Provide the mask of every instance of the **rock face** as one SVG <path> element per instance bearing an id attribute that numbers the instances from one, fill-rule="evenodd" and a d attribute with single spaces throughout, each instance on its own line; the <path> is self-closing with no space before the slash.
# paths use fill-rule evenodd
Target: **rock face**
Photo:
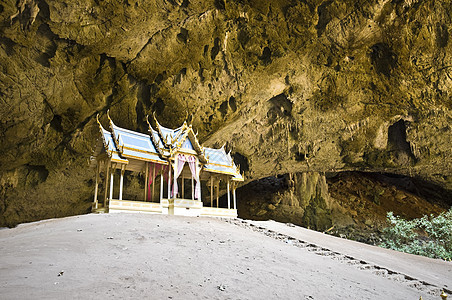
<path id="1" fill-rule="evenodd" d="M 221 145 L 226 141 L 249 181 L 272 175 L 301 172 L 335 172 L 357 170 L 403 174 L 422 178 L 452 190 L 452 90 L 452 45 L 451 40 L 452 8 L 446 0 L 352 1 L 322 0 L 291 1 L 241 0 L 95 1 L 4 0 L 0 5 L 0 224 L 13 225 L 19 222 L 86 212 L 90 209 L 94 171 L 88 168 L 98 132 L 94 118 L 99 113 L 104 122 L 107 109 L 119 126 L 146 133 L 145 115 L 155 112 L 162 125 L 176 128 L 186 119 L 192 123 L 205 145 Z"/>

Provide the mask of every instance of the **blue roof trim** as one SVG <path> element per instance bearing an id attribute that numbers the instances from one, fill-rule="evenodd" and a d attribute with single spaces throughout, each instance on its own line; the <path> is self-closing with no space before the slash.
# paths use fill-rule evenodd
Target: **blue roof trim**
<path id="1" fill-rule="evenodd" d="M 152 161 L 161 163 L 166 164 L 167 162 L 159 157 L 159 155 L 149 135 L 121 128 L 117 126 L 111 122 L 112 131 L 119 148 L 123 156 L 133 158 L 140 160 L 148 161 Z"/>
<path id="2" fill-rule="evenodd" d="M 104 127 L 101 127 L 103 139 L 104 139 L 104 147 L 109 157 L 111 157 L 112 161 L 120 162 L 128 164 L 128 160 L 124 158 L 119 155 L 119 151 L 117 150 L 111 133 L 103 128 Z"/>
<path id="3" fill-rule="evenodd" d="M 208 158 L 209 163 L 214 163 L 223 165 L 232 166 L 233 162 L 229 155 L 225 152 L 224 148 L 216 149 L 209 148 L 205 148 L 205 154 Z"/>
<path id="4" fill-rule="evenodd" d="M 187 137 L 183 143 L 181 147 L 181 149 L 184 149 L 195 150 L 189 138 Z"/>
<path id="5" fill-rule="evenodd" d="M 135 150 L 125 148 L 123 151 L 122 155 L 125 157 L 133 158 L 142 160 L 149 161 L 158 162 L 162 164 L 167 164 L 167 162 L 159 157 L 159 156 L 155 154 L 145 153 L 138 151 L 133 151 Z"/>
<path id="6" fill-rule="evenodd" d="M 228 174 L 233 175 L 233 180 L 243 181 L 243 177 L 237 169 L 237 168 L 233 161 L 231 156 L 225 152 L 224 148 L 217 149 L 209 148 L 204 148 L 205 154 L 208 159 L 208 163 L 204 165 L 204 170 L 217 173 L 224 173 Z"/>

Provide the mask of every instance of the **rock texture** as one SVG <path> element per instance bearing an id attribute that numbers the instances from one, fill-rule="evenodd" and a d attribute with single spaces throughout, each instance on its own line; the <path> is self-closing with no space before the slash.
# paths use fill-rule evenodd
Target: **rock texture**
<path id="1" fill-rule="evenodd" d="M 146 132 L 145 115 L 155 112 L 162 125 L 176 127 L 187 118 L 199 132 L 199 136 L 206 145 L 221 145 L 226 141 L 249 181 L 272 175 L 301 172 L 333 172 L 359 170 L 403 174 L 422 178 L 452 190 L 452 90 L 452 44 L 450 40 L 452 8 L 447 1 L 389 0 L 352 1 L 324 0 L 289 1 L 230 0 L 100 1 L 5 0 L 0 5 L 0 224 L 13 225 L 20 222 L 89 211 L 93 187 L 93 171 L 88 166 L 98 132 L 94 118 L 99 112 L 104 122 L 107 108 L 119 126 Z"/>

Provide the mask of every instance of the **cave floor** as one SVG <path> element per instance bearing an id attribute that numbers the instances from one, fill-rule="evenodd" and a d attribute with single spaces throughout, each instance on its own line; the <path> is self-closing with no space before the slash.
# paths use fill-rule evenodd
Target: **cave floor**
<path id="1" fill-rule="evenodd" d="M 308 299 L 420 299 L 438 299 L 441 288 L 452 289 L 445 284 L 452 282 L 452 263 L 404 254 L 336 238 L 275 222 L 251 222 L 238 219 L 230 220 L 202 217 L 190 217 L 119 213 L 121 214 L 93 214 L 22 224 L 15 228 L 0 230 L 0 294 L 2 299 L 111 298 L 194 299 L 276 299 L 285 298 Z"/>
<path id="2" fill-rule="evenodd" d="M 297 226 L 289 225 L 273 221 L 247 221 L 244 223 L 255 227 L 264 232 L 276 232 L 293 238 L 297 241 L 302 241 L 309 244 L 313 244 L 322 249 L 325 255 L 342 257 L 342 256 L 356 264 L 362 265 L 361 268 L 365 268 L 375 272 L 383 270 L 385 276 L 390 275 L 389 273 L 394 272 L 412 284 L 423 282 L 450 290 L 452 287 L 452 262 L 448 262 L 438 259 L 433 259 L 426 257 L 404 253 L 354 241 L 329 235 Z"/>

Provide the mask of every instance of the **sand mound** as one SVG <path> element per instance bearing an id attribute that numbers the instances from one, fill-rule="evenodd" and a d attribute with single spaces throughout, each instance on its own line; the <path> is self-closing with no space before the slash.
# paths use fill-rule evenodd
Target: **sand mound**
<path id="1" fill-rule="evenodd" d="M 452 263 L 421 258 L 415 268 L 400 271 L 397 264 L 392 268 L 378 264 L 379 250 L 383 251 L 390 261 L 387 250 L 364 245 L 353 258 L 348 252 L 358 250 L 361 243 L 347 249 L 347 241 L 341 240 L 324 241 L 304 229 L 273 222 L 249 222 L 238 220 L 227 220 L 139 214 L 93 214 L 61 219 L 56 219 L 21 225 L 13 229 L 0 230 L 0 294 L 2 299 L 121 298 L 180 299 L 357 299 L 422 299 L 438 299 L 442 288 L 450 289 L 444 282 L 452 282 Z M 428 270 L 427 282 L 422 276 L 423 270 L 415 271 L 423 264 L 432 264 L 438 268 L 437 281 L 433 270 Z M 402 266 L 404 257 L 417 260 L 415 256 L 397 253 L 396 260 Z M 364 261 L 358 257 L 360 252 L 368 254 L 369 260 Z M 308 239 L 317 239 L 319 243 L 313 243 Z M 377 263 L 370 262 L 374 256 Z"/>

